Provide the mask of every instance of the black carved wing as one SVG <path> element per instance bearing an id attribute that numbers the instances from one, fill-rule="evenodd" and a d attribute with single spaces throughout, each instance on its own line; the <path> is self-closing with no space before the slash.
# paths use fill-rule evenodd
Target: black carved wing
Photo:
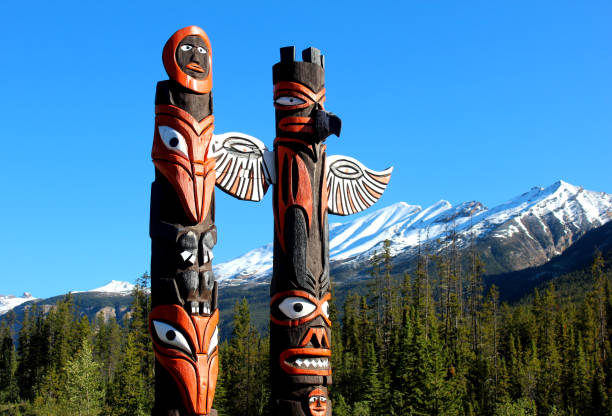
<path id="1" fill-rule="evenodd" d="M 349 215 L 360 212 L 373 205 L 382 195 L 390 179 L 393 167 L 388 168 L 379 172 L 371 170 L 355 159 L 347 156 L 334 155 L 328 156 L 326 165 L 327 173 L 328 203 L 328 212 L 337 215 Z"/>
<path id="2" fill-rule="evenodd" d="M 264 154 L 269 153 L 263 142 L 251 136 L 241 133 L 232 132 L 219 135 L 214 135 L 208 153 L 208 158 L 215 157 L 216 184 L 220 189 L 239 199 L 253 201 L 260 201 L 266 193 L 270 181 L 264 161 Z"/>

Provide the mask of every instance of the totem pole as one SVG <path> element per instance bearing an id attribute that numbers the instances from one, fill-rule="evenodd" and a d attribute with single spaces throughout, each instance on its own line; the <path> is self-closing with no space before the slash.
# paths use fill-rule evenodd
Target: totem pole
<path id="1" fill-rule="evenodd" d="M 364 210 L 380 198 L 390 180 L 392 168 L 379 172 L 372 171 L 356 160 L 345 156 L 326 156 L 326 147 L 323 141 L 332 134 L 340 136 L 341 120 L 324 109 L 326 92 L 324 86 L 325 60 L 318 49 L 308 48 L 302 52 L 302 62 L 296 61 L 294 47 L 281 48 L 281 61 L 273 66 L 274 100 L 276 119 L 276 138 L 274 142 L 276 184 L 273 197 L 274 219 L 274 257 L 270 309 L 270 347 L 273 415 L 324 416 L 333 414 L 326 387 L 332 382 L 331 355 L 331 336 L 328 304 L 330 296 L 328 214 L 347 215 Z"/>
<path id="2" fill-rule="evenodd" d="M 338 117 L 325 111 L 324 60 L 318 49 L 308 48 L 302 52 L 302 61 L 295 61 L 295 47 L 281 48 L 281 61 L 273 66 L 274 102 L 276 117 L 276 135 L 273 152 L 268 151 L 262 142 L 252 137 L 232 138 L 240 141 L 240 152 L 228 162 L 219 157 L 217 169 L 225 191 L 241 199 L 246 199 L 252 177 L 261 178 L 264 184 L 273 184 L 274 240 L 274 255 L 270 310 L 270 350 L 272 415 L 287 416 L 329 416 L 332 412 L 326 387 L 331 383 L 331 340 L 328 304 L 330 298 L 328 214 L 348 215 L 362 211 L 375 203 L 381 196 L 389 182 L 392 168 L 379 172 L 372 171 L 355 159 L 344 156 L 326 156 L 325 139 L 332 134 L 339 136 L 342 123 Z M 250 182 L 237 184 L 240 178 L 251 178 Z"/>
<path id="3" fill-rule="evenodd" d="M 250 177 L 230 183 L 227 173 L 232 170 L 226 166 L 254 165 L 248 159 L 240 158 L 243 153 L 249 153 L 250 136 L 237 133 L 213 135 L 214 123 L 212 97 L 212 76 L 211 45 L 205 32 L 197 26 L 190 26 L 176 32 L 165 45 L 162 56 L 164 66 L 171 79 L 157 83 L 155 102 L 155 126 L 152 155 L 156 176 L 151 189 L 150 227 L 151 247 L 151 286 L 152 310 L 149 316 L 149 328 L 156 357 L 154 416 L 217 415 L 216 410 L 212 409 L 218 370 L 218 329 L 217 286 L 212 270 L 213 248 L 217 240 L 215 221 L 214 186 L 218 182 L 222 190 L 225 186 L 244 199 L 258 201 L 267 189 L 266 181 L 260 178 L 262 165 L 258 164 L 251 171 Z M 219 162 L 223 162 L 227 174 L 217 181 Z M 238 188 L 246 181 L 250 186 Z"/>

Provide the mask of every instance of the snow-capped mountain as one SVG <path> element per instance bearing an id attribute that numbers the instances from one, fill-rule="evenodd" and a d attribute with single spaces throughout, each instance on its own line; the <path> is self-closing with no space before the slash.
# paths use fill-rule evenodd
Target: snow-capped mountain
<path id="1" fill-rule="evenodd" d="M 103 286 L 87 291 L 73 291 L 70 293 L 81 295 L 91 293 L 98 293 L 102 294 L 127 296 L 131 294 L 134 288 L 133 284 L 128 282 L 112 280 L 110 282 Z M 0 316 L 26 302 L 37 300 L 37 298 L 26 292 L 20 298 L 9 294 L 8 296 L 0 295 Z"/>
<path id="2" fill-rule="evenodd" d="M 103 292 L 108 293 L 127 294 L 131 294 L 135 286 L 134 284 L 128 282 L 122 281 L 111 280 L 108 284 L 91 290 L 88 292 Z"/>
<path id="3" fill-rule="evenodd" d="M 590 191 L 559 180 L 547 188 L 536 187 L 493 208 L 488 208 L 476 201 L 466 202 L 453 207 L 448 201 L 442 200 L 426 208 L 401 202 L 368 213 L 349 222 L 330 224 L 330 255 L 332 275 L 342 269 L 355 269 L 369 259 L 387 238 L 391 241 L 391 251 L 396 263 L 406 262 L 413 257 L 418 245 L 425 246 L 434 251 L 440 248 L 436 242 L 451 231 L 456 233 L 456 244 L 460 249 L 474 242 L 486 263 L 488 273 L 516 270 L 541 264 L 562 252 L 587 231 L 605 224 L 612 219 L 612 194 Z M 265 282 L 270 278 L 272 266 L 272 244 L 268 244 L 227 262 L 216 265 L 214 271 L 221 284 L 236 285 L 249 282 Z"/>
<path id="4" fill-rule="evenodd" d="M 37 299 L 30 294 L 26 292 L 21 297 L 17 297 L 12 295 L 0 295 L 0 316 L 3 315 L 14 308 L 26 302 Z"/>

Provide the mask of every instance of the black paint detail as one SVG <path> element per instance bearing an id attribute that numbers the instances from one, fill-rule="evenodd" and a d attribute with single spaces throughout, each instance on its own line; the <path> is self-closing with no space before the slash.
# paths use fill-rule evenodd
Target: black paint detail
<path id="1" fill-rule="evenodd" d="M 176 334 L 174 330 L 168 330 L 166 334 L 166 338 L 169 340 L 174 340 L 176 338 Z"/>
<path id="2" fill-rule="evenodd" d="M 192 231 L 188 231 L 188 232 L 182 235 L 179 239 L 179 247 L 183 249 L 184 250 L 193 250 L 198 248 L 196 236 Z"/>
<path id="3" fill-rule="evenodd" d="M 198 290 L 198 275 L 197 271 L 193 270 L 188 270 L 180 273 L 183 283 L 185 287 L 188 292 L 194 292 Z"/>
<path id="4" fill-rule="evenodd" d="M 173 80 L 167 80 L 158 82 L 156 91 L 155 102 L 156 105 L 167 104 L 178 107 L 190 113 L 196 120 L 201 120 L 213 113 L 213 105 L 212 92 L 204 94 L 196 93 L 182 86 Z"/>
<path id="5" fill-rule="evenodd" d="M 174 137 L 169 140 L 170 147 L 177 147 L 179 143 L 179 142 L 178 138 Z"/>
<path id="6" fill-rule="evenodd" d="M 280 48 L 280 58 L 281 62 L 294 62 L 295 60 L 295 48 L 294 46 L 290 46 L 288 47 L 284 47 Z"/>
<path id="7" fill-rule="evenodd" d="M 321 65 L 321 57 L 320 50 L 316 48 L 312 47 L 307 48 L 302 51 L 302 56 L 303 62 L 307 62 L 319 65 Z"/>

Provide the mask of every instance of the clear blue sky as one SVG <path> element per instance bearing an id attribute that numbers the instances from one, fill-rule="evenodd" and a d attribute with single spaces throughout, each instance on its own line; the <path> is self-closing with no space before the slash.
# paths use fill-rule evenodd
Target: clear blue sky
<path id="1" fill-rule="evenodd" d="M 4 148 L 0 155 L 0 294 L 19 294 L 27 290 L 40 297 L 99 286 L 112 279 L 132 281 L 149 268 L 149 188 L 154 174 L 150 156 L 153 133 L 153 101 L 156 81 L 166 79 L 161 60 L 162 45 L 175 30 L 194 23 L 207 31 L 212 44 L 216 132 L 239 131 L 254 135 L 271 146 L 274 133 L 271 66 L 278 60 L 280 46 L 319 47 L 326 56 L 327 108 L 343 119 L 342 137 L 328 140 L 328 153 L 354 156 L 372 168 L 396 167 L 390 185 L 378 207 L 401 201 L 425 206 L 444 198 L 452 203 L 475 199 L 491 207 L 536 185 L 546 186 L 559 179 L 597 191 L 612 192 L 612 4 L 608 1 L 424 1 L 300 2 L 221 2 L 87 1 L 5 2 L 0 30 L 1 135 Z M 215 252 L 217 261 L 227 260 L 272 240 L 272 212 L 269 194 L 260 204 L 241 202 L 217 191 L 219 242 Z"/>

